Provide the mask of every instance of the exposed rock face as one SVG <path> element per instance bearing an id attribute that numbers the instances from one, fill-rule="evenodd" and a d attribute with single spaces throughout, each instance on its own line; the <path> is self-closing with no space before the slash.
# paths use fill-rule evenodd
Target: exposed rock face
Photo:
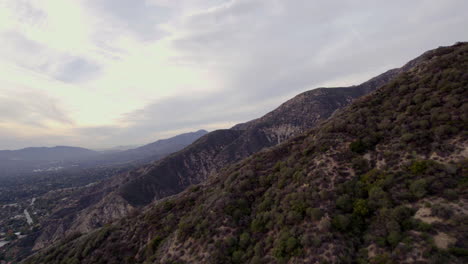
<path id="1" fill-rule="evenodd" d="M 38 233 L 32 249 L 37 250 L 47 246 L 52 242 L 62 239 L 65 236 L 75 233 L 85 233 L 95 228 L 104 224 L 120 218 L 128 214 L 133 208 L 119 196 L 112 195 L 112 191 L 116 188 L 112 181 L 108 180 L 98 184 L 78 191 L 72 195 L 65 201 L 57 209 L 45 222 L 41 223 L 41 229 Z"/>

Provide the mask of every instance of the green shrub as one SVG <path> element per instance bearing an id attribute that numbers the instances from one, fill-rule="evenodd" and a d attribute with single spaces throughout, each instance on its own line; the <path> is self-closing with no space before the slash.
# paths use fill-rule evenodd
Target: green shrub
<path id="1" fill-rule="evenodd" d="M 387 237 L 387 241 L 392 248 L 396 247 L 398 243 L 399 243 L 401 239 L 401 235 L 400 232 L 396 231 L 391 231 Z"/>
<path id="2" fill-rule="evenodd" d="M 449 219 L 453 214 L 453 212 L 451 208 L 447 206 L 443 205 L 435 204 L 431 209 L 432 216 L 433 215 L 439 217 L 443 219 Z"/>
<path id="3" fill-rule="evenodd" d="M 420 161 L 415 161 L 411 164 L 410 169 L 411 172 L 416 175 L 419 175 L 423 173 L 427 170 L 429 163 L 426 161 L 422 160 Z"/>
<path id="4" fill-rule="evenodd" d="M 432 225 L 431 224 L 420 221 L 418 221 L 416 227 L 417 230 L 423 232 L 427 232 L 431 230 L 432 229 Z"/>
<path id="5" fill-rule="evenodd" d="M 384 253 L 382 254 L 376 255 L 376 256 L 371 259 L 370 258 L 370 263 L 373 264 L 393 264 L 393 263 L 389 254 L 388 253 Z"/>
<path id="6" fill-rule="evenodd" d="M 193 234 L 193 230 L 195 226 L 192 221 L 192 220 L 189 216 L 185 216 L 179 221 L 178 228 L 178 236 L 180 240 L 183 240 L 192 234 Z"/>
<path id="7" fill-rule="evenodd" d="M 255 244 L 254 248 L 254 252 L 255 256 L 263 257 L 261 256 L 263 256 L 265 251 L 264 252 L 265 244 L 263 242 L 259 242 Z"/>
<path id="8" fill-rule="evenodd" d="M 164 239 L 164 238 L 160 237 L 162 236 L 157 235 L 157 236 L 153 238 L 147 246 L 146 250 L 146 254 L 148 258 L 149 257 L 153 255 L 157 250 L 160 245 Z"/>
<path id="9" fill-rule="evenodd" d="M 321 209 L 319 208 L 308 208 L 307 211 L 307 215 L 309 215 L 314 221 L 318 221 L 319 220 L 323 217 L 323 213 Z"/>
<path id="10" fill-rule="evenodd" d="M 253 233 L 258 233 L 266 231 L 266 226 L 267 222 L 266 215 L 264 214 L 257 214 L 256 218 L 252 221 L 250 226 Z"/>
<path id="11" fill-rule="evenodd" d="M 420 199 L 421 198 L 425 196 L 427 192 L 427 187 L 428 183 L 426 179 L 419 179 L 414 181 L 413 181 L 409 187 L 409 188 L 411 192 L 415 197 Z"/>
<path id="12" fill-rule="evenodd" d="M 373 187 L 369 190 L 368 194 L 369 196 L 368 200 L 368 204 L 371 209 L 375 210 L 379 208 L 387 208 L 391 206 L 391 202 L 389 198 L 389 195 L 380 187 Z"/>
<path id="13" fill-rule="evenodd" d="M 292 210 L 296 212 L 302 216 L 305 214 L 307 208 L 307 204 L 303 201 L 298 199 L 290 202 L 291 208 Z"/>
<path id="14" fill-rule="evenodd" d="M 250 264 L 262 264 L 263 262 L 261 257 L 256 255 L 255 256 L 254 255 L 249 263 Z"/>
<path id="15" fill-rule="evenodd" d="M 247 232 L 245 232 L 241 234 L 239 238 L 239 246 L 244 249 L 247 248 L 250 242 L 250 234 Z"/>
<path id="16" fill-rule="evenodd" d="M 408 143 L 412 141 L 415 137 L 415 135 L 411 133 L 406 133 L 401 136 L 401 140 L 406 143 Z"/>
<path id="17" fill-rule="evenodd" d="M 353 206 L 351 197 L 347 194 L 345 194 L 337 198 L 336 204 L 337 208 L 338 208 L 345 212 L 349 212 L 351 211 Z"/>
<path id="18" fill-rule="evenodd" d="M 273 249 L 273 253 L 274 257 L 280 260 L 286 260 L 293 256 L 300 254 L 302 246 L 301 245 L 300 241 L 296 238 L 289 232 L 283 230 L 280 234 L 278 239 L 276 240 L 275 245 Z"/>
<path id="19" fill-rule="evenodd" d="M 359 157 L 352 159 L 352 167 L 356 172 L 357 175 L 362 174 L 368 171 L 369 169 L 369 164 L 367 160 L 363 158 Z"/>
<path id="20" fill-rule="evenodd" d="M 460 257 L 468 257 L 468 249 L 464 248 L 452 247 L 453 248 L 449 248 L 449 252 L 454 255 Z"/>
<path id="21" fill-rule="evenodd" d="M 234 252 L 233 251 L 232 258 L 232 262 L 235 263 L 243 263 L 244 252 L 242 250 L 238 250 Z"/>
<path id="22" fill-rule="evenodd" d="M 333 217 L 331 224 L 332 224 L 332 227 L 338 230 L 343 232 L 348 230 L 349 226 L 351 222 L 350 217 L 347 215 L 335 215 L 337 216 Z"/>
<path id="23" fill-rule="evenodd" d="M 456 190 L 450 189 L 446 189 L 448 190 L 444 190 L 444 197 L 449 200 L 452 201 L 456 200 L 457 198 L 458 200 L 458 194 Z"/>
<path id="24" fill-rule="evenodd" d="M 356 153 L 361 154 L 365 153 L 367 151 L 367 147 L 362 140 L 358 140 L 353 142 L 349 145 L 351 151 Z"/>
<path id="25" fill-rule="evenodd" d="M 354 202 L 353 209 L 353 214 L 361 216 L 364 216 L 368 214 L 369 212 L 368 206 L 367 205 L 367 201 L 364 199 L 358 199 Z"/>

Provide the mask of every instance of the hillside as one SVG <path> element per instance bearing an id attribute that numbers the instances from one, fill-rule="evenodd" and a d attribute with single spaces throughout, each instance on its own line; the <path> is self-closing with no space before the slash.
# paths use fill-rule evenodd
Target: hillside
<path id="1" fill-rule="evenodd" d="M 132 215 L 87 235 L 74 234 L 57 244 L 27 259 L 24 263 L 318 263 L 466 263 L 468 242 L 466 233 L 467 209 L 467 170 L 468 76 L 468 43 L 460 43 L 451 47 L 440 48 L 424 54 L 416 66 L 400 74 L 394 79 L 369 95 L 359 99 L 318 126 L 273 148 L 261 152 L 212 174 L 204 184 L 191 187 L 175 196 L 153 204 L 140 213 Z"/>

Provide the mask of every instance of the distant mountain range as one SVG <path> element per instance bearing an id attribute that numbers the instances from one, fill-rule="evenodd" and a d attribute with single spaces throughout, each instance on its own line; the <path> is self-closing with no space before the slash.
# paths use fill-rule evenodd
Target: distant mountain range
<path id="1" fill-rule="evenodd" d="M 206 130 L 197 130 L 199 131 L 181 134 L 167 139 L 164 139 L 135 148 L 112 153 L 106 153 L 102 154 L 98 157 L 92 157 L 91 161 L 94 161 L 100 163 L 122 163 L 138 161 L 140 163 L 144 163 L 157 160 L 164 156 L 178 151 L 189 145 L 199 138 L 208 133 Z"/>
<path id="2" fill-rule="evenodd" d="M 92 159 L 101 162 L 127 162 L 136 160 L 156 158 L 160 156 L 175 152 L 194 142 L 198 138 L 208 133 L 206 130 L 197 130 L 199 131 L 181 134 L 167 139 L 162 139 L 139 147 L 121 150 L 115 150 L 111 153 L 96 151 L 84 148 L 67 146 L 45 147 L 32 147 L 16 150 L 0 150 L 0 160 L 35 161 L 79 161 Z"/>
<path id="3" fill-rule="evenodd" d="M 34 147 L 26 148 L 18 150 L 0 150 L 0 160 L 9 160 L 32 161 L 32 160 L 39 161 L 58 161 L 75 160 L 79 160 L 84 158 L 93 157 L 100 154 L 98 152 L 91 150 L 83 148 L 66 146 L 58 146 L 54 147 Z"/>
<path id="4" fill-rule="evenodd" d="M 27 174 L 32 172 L 45 171 L 52 167 L 67 168 L 71 166 L 77 166 L 90 168 L 98 166 L 131 165 L 143 164 L 158 160 L 165 156 L 178 151 L 189 145 L 202 136 L 209 132 L 200 129 L 199 131 L 186 133 L 169 138 L 156 141 L 137 148 L 108 153 L 95 151 L 83 148 L 66 146 L 49 147 L 33 147 L 16 150 L 4 150 L 0 151 L 0 177 L 10 177 Z"/>

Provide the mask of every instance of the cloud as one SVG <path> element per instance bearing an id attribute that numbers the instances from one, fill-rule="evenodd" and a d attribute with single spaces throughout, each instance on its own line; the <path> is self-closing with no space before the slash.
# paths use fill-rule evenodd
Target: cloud
<path id="1" fill-rule="evenodd" d="M 69 117 L 66 112 L 61 106 L 57 99 L 52 98 L 45 94 L 32 90 L 27 91 L 23 90 L 19 92 L 17 91 L 11 90 L 6 94 L 0 95 L 0 123 L 12 123 L 21 124 L 27 126 L 31 126 L 47 128 L 47 123 L 72 124 L 73 122 Z"/>
<path id="2" fill-rule="evenodd" d="M 167 131 L 172 129 L 197 128 L 228 120 L 239 122 L 258 117 L 288 98 L 303 91 L 327 84 L 344 85 L 358 84 L 392 67 L 397 67 L 426 50 L 441 45 L 449 45 L 460 39 L 459 31 L 447 33 L 443 41 L 434 37 L 436 32 L 443 31 L 460 22 L 464 12 L 454 11 L 453 7 L 457 1 L 444 5 L 428 6 L 422 2 L 411 3 L 403 10 L 398 3 L 378 4 L 368 1 L 368 10 L 350 1 L 342 3 L 324 3 L 319 7 L 313 1 L 297 1 L 293 4 L 283 1 L 239 1 L 228 2 L 201 12 L 197 12 L 176 22 L 173 26 L 172 46 L 178 51 L 173 60 L 182 65 L 191 65 L 211 70 L 222 76 L 223 87 L 215 93 L 189 96 L 182 93 L 175 97 L 160 99 L 139 110 L 126 114 L 122 121 L 131 124 L 128 128 L 128 138 L 135 137 L 141 138 L 157 131 Z M 445 17 L 443 26 L 435 22 L 435 27 L 427 28 L 426 24 L 433 24 L 434 16 Z M 418 36 L 405 41 L 417 32 Z M 399 19 L 403 23 L 394 23 Z"/>
<path id="3" fill-rule="evenodd" d="M 133 142 L 137 144 L 142 144 L 154 141 L 159 138 L 163 138 L 186 132 L 193 131 L 200 129 L 212 130 L 231 127 L 238 123 L 248 120 L 253 116 L 260 116 L 266 113 L 263 109 L 271 109 L 277 105 L 278 98 L 272 98 L 253 104 L 247 101 L 242 104 L 238 103 L 244 99 L 233 93 L 229 94 L 222 92 L 215 92 L 210 94 L 170 97 L 165 97 L 145 106 L 142 108 L 122 115 L 117 125 L 109 126 L 94 126 L 82 128 L 74 131 L 75 135 L 79 137 L 96 140 L 105 146 L 113 146 L 117 142 L 127 142 L 131 139 L 135 139 Z M 285 100 L 284 97 L 279 100 Z"/>
<path id="4" fill-rule="evenodd" d="M 3 9 L 10 9 L 14 11 L 6 15 L 8 18 L 16 20 L 21 20 L 21 22 L 26 24 L 33 25 L 40 23 L 47 17 L 47 14 L 42 10 L 36 7 L 30 2 L 26 0 L 21 0 L 9 1 L 1 0 L 0 5 Z M 5 23 L 4 21 L 1 22 Z"/>
<path id="5" fill-rule="evenodd" d="M 258 111 L 258 108 L 248 104 L 240 106 L 236 102 L 235 98 L 224 98 L 225 94 L 214 93 L 209 95 L 184 97 L 183 96 L 162 98 L 138 110 L 133 111 L 123 115 L 116 126 L 101 126 L 84 128 L 80 130 L 78 134 L 85 135 L 99 139 L 102 144 L 110 145 L 114 142 L 127 142 L 129 138 L 137 139 L 134 143 L 145 143 L 153 141 L 163 136 L 173 136 L 166 133 L 169 131 L 177 131 L 181 133 L 201 129 L 216 129 L 222 127 L 229 127 L 244 120 L 254 113 Z M 219 100 L 220 96 L 223 96 L 224 100 Z M 221 115 L 219 109 L 224 109 Z"/>
<path id="6" fill-rule="evenodd" d="M 154 131 L 160 131 L 183 128 L 198 127 L 212 123 L 230 121 L 238 121 L 243 120 L 252 112 L 252 107 L 240 104 L 235 97 L 230 96 L 224 92 L 222 93 L 205 94 L 202 96 L 198 95 L 163 98 L 158 101 L 148 105 L 141 109 L 128 113 L 121 118 L 122 122 L 134 127 L 147 127 Z M 220 108 L 224 109 L 222 113 L 218 112 Z"/>
<path id="7" fill-rule="evenodd" d="M 91 8 L 91 12 L 101 17 L 101 19 L 108 21 L 112 21 L 113 26 L 111 34 L 122 34 L 126 32 L 130 32 L 141 40 L 148 41 L 159 39 L 167 34 L 157 26 L 163 22 L 167 22 L 171 15 L 172 10 L 165 6 L 157 4 L 157 2 L 145 1 L 123 0 L 90 0 L 85 3 Z"/>
<path id="8" fill-rule="evenodd" d="M 1 118 L 8 121 L 8 131 L 33 126 L 36 137 L 23 135 L 21 147 L 34 139 L 45 144 L 73 144 L 91 147 L 147 143 L 160 137 L 203 128 L 211 129 L 222 128 L 258 117 L 298 93 L 321 86 L 344 86 L 357 84 L 391 68 L 400 66 L 428 49 L 468 40 L 464 27 L 468 22 L 465 12 L 468 6 L 465 0 L 366 1 L 252 0 L 83 0 L 72 1 L 50 0 L 38 1 L 14 0 L 0 0 L 0 69 L 4 74 L 0 76 Z M 12 93 L 12 88 L 24 93 L 22 99 Z M 14 105 L 23 105 L 25 109 L 15 109 Z M 48 131 L 39 129 L 48 126 Z"/>
<path id="9" fill-rule="evenodd" d="M 0 40 L 5 44 L 0 52 L 0 58 L 13 63 L 18 66 L 43 74 L 64 82 L 77 82 L 90 80 L 100 74 L 100 65 L 86 58 L 57 51 L 49 48 L 37 42 L 27 38 L 19 32 L 8 31 L 0 35 Z"/>
<path id="10" fill-rule="evenodd" d="M 172 42 L 180 55 L 177 59 L 183 63 L 220 69 L 228 89 L 239 89 L 250 94 L 252 98 L 259 99 L 266 96 L 292 94 L 339 77 L 343 77 L 361 72 L 367 72 L 369 77 L 391 67 L 397 67 L 425 50 L 441 45 L 449 45 L 461 39 L 461 32 L 455 29 L 460 22 L 468 20 L 456 6 L 467 4 L 462 1 L 435 2 L 421 1 L 405 2 L 404 7 L 398 2 L 389 2 L 361 1 L 358 5 L 353 1 L 332 2 L 328 1 L 248 1 L 241 0 L 229 2 L 218 7 L 192 15 L 178 25 L 177 31 L 184 32 Z M 341 85 L 351 85 L 366 79 L 359 79 Z M 445 35 L 442 39 L 436 36 Z"/>
<path id="11" fill-rule="evenodd" d="M 70 61 L 63 65 L 59 72 L 55 73 L 55 77 L 59 80 L 66 82 L 78 82 L 90 79 L 100 74 L 100 67 L 94 63 L 83 58 L 70 58 Z"/>

